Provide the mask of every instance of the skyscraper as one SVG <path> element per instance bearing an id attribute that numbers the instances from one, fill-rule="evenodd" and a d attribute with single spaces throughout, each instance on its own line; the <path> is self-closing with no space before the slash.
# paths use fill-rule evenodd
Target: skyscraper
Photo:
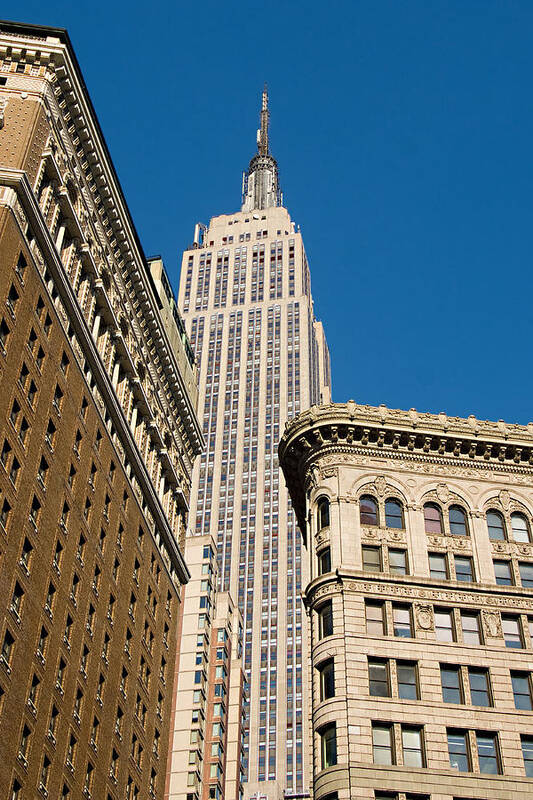
<path id="1" fill-rule="evenodd" d="M 270 151 L 268 97 L 263 91 L 258 150 L 244 176 L 241 211 L 212 218 L 208 227 L 197 224 L 193 245 L 184 252 L 178 302 L 191 338 L 199 371 L 200 400 L 198 410 L 207 447 L 194 473 L 190 522 L 192 535 L 211 534 L 216 542 L 220 587 L 236 599 L 244 625 L 244 665 L 248 683 L 244 755 L 247 797 L 255 793 L 271 798 L 306 790 L 305 767 L 308 758 L 306 693 L 307 677 L 302 658 L 302 641 L 306 631 L 300 596 L 305 580 L 299 533 L 278 466 L 277 447 L 286 420 L 313 404 L 327 401 L 330 393 L 329 356 L 322 326 L 314 317 L 309 270 L 301 236 L 282 201 L 277 163 Z"/>

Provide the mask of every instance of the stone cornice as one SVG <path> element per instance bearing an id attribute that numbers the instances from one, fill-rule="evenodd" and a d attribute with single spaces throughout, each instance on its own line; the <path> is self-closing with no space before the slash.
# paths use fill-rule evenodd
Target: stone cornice
<path id="1" fill-rule="evenodd" d="M 384 406 L 374 407 L 351 402 L 312 407 L 288 423 L 279 446 L 280 461 L 293 502 L 300 527 L 305 529 L 305 492 L 311 479 L 308 469 L 316 457 L 332 453 L 344 453 L 349 462 L 349 455 L 422 462 L 434 465 L 491 470 L 531 476 L 533 482 L 533 422 L 526 426 L 478 420 L 472 416 L 466 419 L 418 412 L 389 409 Z"/>
<path id="2" fill-rule="evenodd" d="M 166 545 L 181 583 L 187 582 L 190 574 L 175 539 L 160 501 L 138 449 L 129 426 L 85 320 L 82 314 L 63 266 L 58 257 L 57 252 L 49 231 L 43 220 L 42 215 L 25 173 L 21 171 L 0 168 L 0 184 L 14 190 L 28 220 L 31 228 L 46 260 L 46 264 L 62 302 L 68 314 L 70 322 L 92 373 L 118 435 L 156 524 L 157 529 Z"/>

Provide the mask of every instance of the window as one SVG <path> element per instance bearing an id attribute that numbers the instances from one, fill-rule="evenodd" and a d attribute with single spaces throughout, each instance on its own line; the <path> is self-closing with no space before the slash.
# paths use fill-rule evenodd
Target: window
<path id="1" fill-rule="evenodd" d="M 468 667 L 468 673 L 471 701 L 472 705 L 488 707 L 493 705 L 491 696 L 488 670 L 483 668 Z"/>
<path id="2" fill-rule="evenodd" d="M 387 660 L 369 658 L 368 662 L 369 682 L 369 694 L 372 696 L 387 697 L 391 696 L 389 664 Z"/>
<path id="3" fill-rule="evenodd" d="M 329 501 L 326 497 L 322 497 L 318 500 L 317 509 L 317 525 L 319 531 L 326 527 L 329 527 L 330 523 L 330 506 Z"/>
<path id="4" fill-rule="evenodd" d="M 454 627 L 453 613 L 451 610 L 443 609 L 435 609 L 434 615 L 435 619 L 435 631 L 437 640 L 449 642 L 456 641 L 455 626 Z"/>
<path id="5" fill-rule="evenodd" d="M 456 666 L 446 665 L 440 665 L 442 693 L 444 702 L 460 704 L 464 702 L 460 672 L 460 668 Z"/>
<path id="6" fill-rule="evenodd" d="M 382 636 L 386 634 L 385 621 L 385 614 L 384 616 L 385 607 L 383 603 L 368 601 L 365 602 L 366 625 L 367 633 L 371 635 Z"/>
<path id="7" fill-rule="evenodd" d="M 385 502 L 385 523 L 387 528 L 403 529 L 405 526 L 403 516 L 403 507 L 400 501 L 389 497 Z"/>
<path id="8" fill-rule="evenodd" d="M 468 530 L 465 510 L 456 504 L 449 507 L 449 517 L 450 533 L 453 535 L 464 536 L 468 536 Z"/>
<path id="9" fill-rule="evenodd" d="M 412 626 L 411 611 L 410 606 L 392 604 L 393 626 L 393 634 L 397 637 L 408 638 L 413 636 Z"/>
<path id="10" fill-rule="evenodd" d="M 381 547 L 369 546 L 364 545 L 362 548 L 362 557 L 363 571 L 379 572 L 382 570 L 381 557 Z"/>
<path id="11" fill-rule="evenodd" d="M 490 774 L 500 774 L 501 772 L 497 734 L 486 732 L 476 732 L 476 741 L 478 753 L 479 767 L 481 773 Z"/>
<path id="12" fill-rule="evenodd" d="M 388 552 L 389 558 L 389 569 L 390 573 L 397 574 L 406 575 L 408 574 L 407 555 L 407 551 L 403 549 L 396 549 L 390 548 Z"/>
<path id="13" fill-rule="evenodd" d="M 336 724 L 332 723 L 327 725 L 320 731 L 321 749 L 321 768 L 326 769 L 337 764 Z"/>
<path id="14" fill-rule="evenodd" d="M 395 763 L 393 745 L 393 739 L 392 735 L 393 729 L 391 724 L 384 724 L 372 722 L 372 729 L 373 753 L 373 760 L 374 764 L 387 765 L 391 765 Z"/>
<path id="15" fill-rule="evenodd" d="M 511 562 L 506 560 L 493 560 L 493 564 L 496 583 L 499 585 L 513 585 L 514 583 L 511 568 Z"/>
<path id="16" fill-rule="evenodd" d="M 332 603 L 331 601 L 327 601 L 318 611 L 319 627 L 319 638 L 321 639 L 333 634 L 333 626 Z"/>
<path id="17" fill-rule="evenodd" d="M 454 563 L 456 575 L 456 580 L 462 582 L 474 582 L 473 563 L 472 558 L 467 556 L 462 556 L 454 555 Z"/>
<path id="18" fill-rule="evenodd" d="M 531 542 L 529 526 L 526 517 L 520 513 L 516 512 L 511 514 L 511 523 L 513 539 L 518 542 Z"/>
<path id="19" fill-rule="evenodd" d="M 320 697 L 321 701 L 326 700 L 335 696 L 334 660 L 329 660 L 318 667 L 320 675 Z"/>
<path id="20" fill-rule="evenodd" d="M 424 505 L 424 512 L 425 532 L 431 534 L 442 534 L 443 530 L 442 521 L 442 514 L 439 506 L 433 503 L 428 503 Z"/>
<path id="21" fill-rule="evenodd" d="M 519 569 L 522 586 L 524 587 L 533 588 L 533 562 L 519 562 Z"/>
<path id="22" fill-rule="evenodd" d="M 430 577 L 439 580 L 446 580 L 449 578 L 446 554 L 436 553 L 429 553 L 429 557 Z"/>
<path id="23" fill-rule="evenodd" d="M 0 326 L 0 346 L 5 353 L 7 342 L 10 332 L 10 330 L 4 318 L 1 319 Z"/>
<path id="24" fill-rule="evenodd" d="M 422 737 L 422 731 L 419 727 L 401 725 L 402 735 L 403 761 L 405 766 L 421 767 L 425 767 Z"/>
<path id="25" fill-rule="evenodd" d="M 399 697 L 403 699 L 418 700 L 419 696 L 417 673 L 417 666 L 415 662 L 398 661 L 396 670 L 397 672 L 398 692 Z M 404 751 L 405 753 L 405 744 Z"/>
<path id="26" fill-rule="evenodd" d="M 450 764 L 451 768 L 455 769 L 461 772 L 467 772 L 471 771 L 471 763 L 467 731 L 448 730 L 447 735 Z"/>
<path id="27" fill-rule="evenodd" d="M 486 515 L 487 519 L 487 526 L 490 540 L 505 540 L 505 528 L 503 518 L 501 514 L 494 510 L 489 510 Z"/>
<path id="28" fill-rule="evenodd" d="M 379 521 L 377 504 L 375 500 L 372 496 L 367 495 L 360 497 L 360 521 L 362 525 L 377 526 Z"/>
<path id="29" fill-rule="evenodd" d="M 324 550 L 318 555 L 318 571 L 319 575 L 325 574 L 331 572 L 331 552 L 329 547 Z"/>
<path id="30" fill-rule="evenodd" d="M 475 613 L 469 613 L 461 611 L 461 623 L 464 643 L 471 644 L 481 644 L 481 636 L 479 618 L 479 614 Z"/>
<path id="31" fill-rule="evenodd" d="M 532 688 L 531 681 L 531 674 L 527 672 L 511 671 L 511 678 L 515 707 L 517 710 L 533 710 Z"/>
<path id="32" fill-rule="evenodd" d="M 521 742 L 525 773 L 527 777 L 533 777 L 533 736 L 527 736 L 521 735 Z"/>
<path id="33" fill-rule="evenodd" d="M 521 634 L 519 618 L 517 617 L 502 615 L 502 627 L 504 636 L 505 646 L 509 648 L 519 649 L 523 647 L 523 643 Z"/>

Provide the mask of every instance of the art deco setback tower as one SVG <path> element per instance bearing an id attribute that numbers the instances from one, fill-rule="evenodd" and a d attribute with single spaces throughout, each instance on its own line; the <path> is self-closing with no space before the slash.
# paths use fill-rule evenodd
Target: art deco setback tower
<path id="1" fill-rule="evenodd" d="M 301 792 L 306 788 L 306 676 L 302 661 L 302 639 L 305 634 L 300 595 L 304 583 L 300 536 L 278 466 L 277 445 L 287 419 L 329 395 L 329 356 L 321 324 L 314 319 L 309 270 L 301 237 L 282 202 L 276 161 L 270 152 L 268 138 L 268 96 L 264 91 L 257 151 L 243 180 L 242 211 L 212 218 L 208 227 L 197 226 L 194 244 L 184 252 L 178 301 L 196 354 L 199 371 L 200 400 L 198 413 L 206 441 L 206 450 L 195 472 L 191 502 L 190 528 L 196 536 L 211 533 L 216 541 L 221 588 L 236 598 L 244 623 L 244 664 L 249 686 L 244 756 L 248 796 L 256 792 L 276 798 L 282 790 Z"/>

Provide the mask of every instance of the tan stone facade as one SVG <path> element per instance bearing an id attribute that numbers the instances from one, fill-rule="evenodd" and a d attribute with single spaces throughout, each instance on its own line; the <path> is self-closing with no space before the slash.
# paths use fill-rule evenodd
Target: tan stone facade
<path id="1" fill-rule="evenodd" d="M 311 627 L 309 650 L 312 676 L 313 776 L 315 800 L 339 798 L 441 800 L 530 798 L 533 793 L 533 427 L 465 419 L 363 406 L 351 402 L 312 408 L 288 425 L 280 445 L 280 460 L 308 550 L 311 580 L 305 591 Z"/>
<path id="2" fill-rule="evenodd" d="M 194 369 L 184 336 L 158 313 L 164 303 L 145 260 L 66 32 L 0 22 L 0 766 L 0 796 L 13 800 L 30 797 L 132 799 L 163 797 L 182 586 L 189 576 L 182 557 L 193 461 L 203 442 L 194 411 Z"/>

